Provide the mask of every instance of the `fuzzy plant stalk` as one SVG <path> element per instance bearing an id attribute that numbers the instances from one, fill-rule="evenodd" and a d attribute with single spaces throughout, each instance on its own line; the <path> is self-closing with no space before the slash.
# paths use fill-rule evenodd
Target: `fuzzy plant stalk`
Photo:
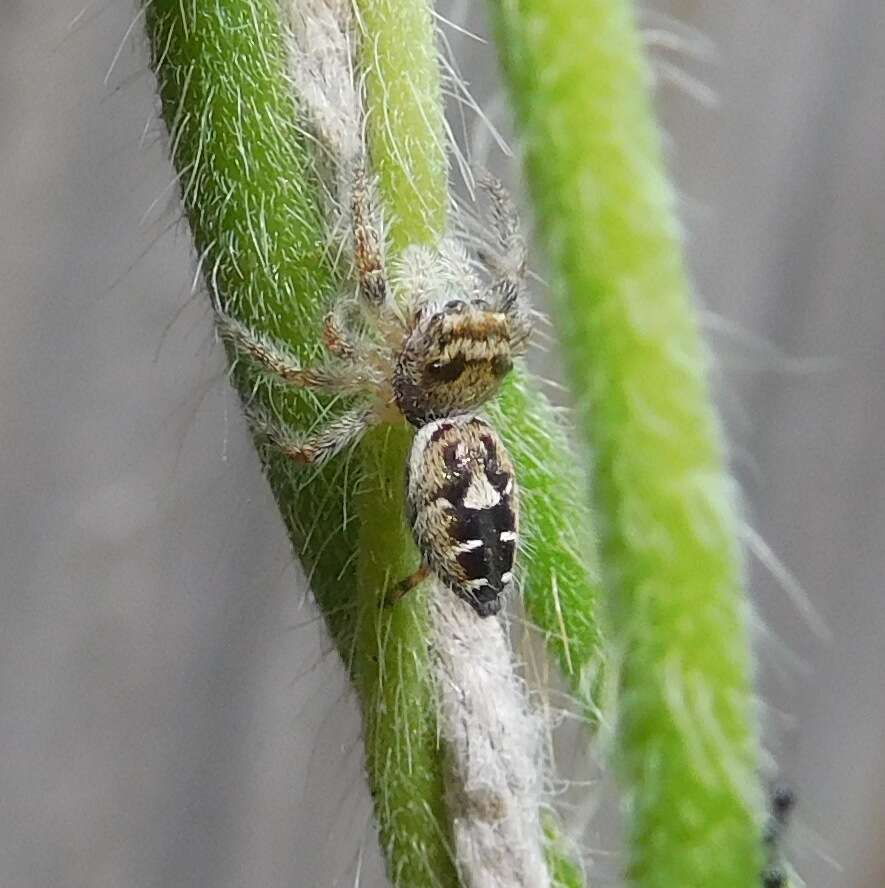
<path id="1" fill-rule="evenodd" d="M 593 491 L 615 644 L 621 665 L 617 749 L 626 790 L 630 850 L 628 873 L 631 883 L 648 888 L 750 888 L 758 883 L 762 861 L 758 741 L 747 614 L 732 483 L 724 465 L 723 445 L 707 382 L 707 356 L 700 339 L 681 251 L 681 237 L 649 98 L 650 72 L 643 55 L 631 0 L 489 0 L 502 63 L 514 105 L 540 236 L 547 253 L 555 310 L 584 438 L 594 453 Z"/>
<path id="2" fill-rule="evenodd" d="M 383 601 L 392 584 L 418 567 L 418 556 L 406 526 L 403 473 L 411 443 L 411 430 L 405 424 L 373 430 L 363 445 L 366 474 L 355 504 L 360 525 L 357 599 L 360 611 L 355 679 L 363 701 L 367 769 L 371 785 L 384 789 L 374 794 L 382 843 L 395 885 L 458 883 L 451 861 L 451 830 L 446 818 L 444 776 L 441 770 L 434 690 L 430 682 L 427 597 L 423 587 L 402 599 L 396 608 L 386 608 Z M 385 215 L 389 261 L 410 242 L 433 246 L 444 228 L 447 167 L 438 134 L 439 116 L 434 112 L 439 86 L 433 67 L 420 55 L 427 52 L 426 11 L 422 3 L 403 4 L 399 14 L 390 3 L 357 2 L 363 33 L 360 69 L 365 72 L 367 146 Z M 408 844 L 421 835 L 422 846 L 415 854 Z M 421 107 L 431 108 L 427 120 L 420 118 Z M 419 135 L 432 126 L 424 140 Z"/>
<path id="3" fill-rule="evenodd" d="M 305 364 L 318 358 L 321 320 L 340 280 L 331 264 L 310 139 L 305 137 L 287 75 L 288 60 L 278 4 L 269 0 L 154 0 L 146 6 L 145 20 L 184 205 L 208 285 L 215 288 L 228 313 L 251 328 L 285 342 Z M 441 768 L 435 742 L 431 693 L 422 664 L 407 655 L 423 637 L 414 628 L 417 599 L 387 613 L 382 611 L 383 576 L 397 579 L 413 557 L 401 519 L 401 467 L 407 433 L 398 427 L 367 438 L 357 454 L 345 456 L 317 471 L 306 472 L 266 446 L 262 452 L 271 486 L 332 635 L 359 692 L 364 715 L 367 768 L 390 872 L 397 884 L 458 885 L 449 854 Z M 234 378 L 243 396 L 267 405 L 294 427 L 310 428 L 335 405 L 268 384 L 244 361 L 237 361 Z M 359 488 L 379 496 L 371 521 L 360 521 Z M 373 673 L 367 669 L 380 650 L 386 654 Z M 379 570 L 372 570 L 375 555 L 382 559 Z M 407 648 L 397 646 L 401 637 L 408 637 Z"/>
<path id="4" fill-rule="evenodd" d="M 321 319 L 342 282 L 342 270 L 333 263 L 314 141 L 306 135 L 290 71 L 282 8 L 275 0 L 152 0 L 145 4 L 145 24 L 185 212 L 206 284 L 235 321 L 286 344 L 305 365 L 318 359 Z M 268 446 L 259 447 L 267 477 L 327 625 L 358 692 L 364 718 L 367 770 L 389 872 L 396 885 L 456 886 L 433 693 L 427 667 L 427 600 L 420 589 L 393 608 L 381 607 L 390 585 L 413 570 L 418 560 L 403 519 L 403 471 L 411 434 L 405 426 L 387 425 L 368 434 L 357 448 L 319 469 L 303 470 Z M 444 229 L 448 204 L 441 104 L 432 22 L 425 0 L 369 3 L 361 2 L 370 150 L 389 224 L 391 251 L 416 242 L 433 243 Z M 527 537 L 522 580 L 527 607 L 569 675 L 578 683 L 598 665 L 597 588 L 588 521 L 564 469 L 572 463 L 550 407 L 520 378 L 508 387 L 496 412 L 521 474 Z M 231 349 L 233 379 L 242 395 L 295 428 L 309 429 L 341 408 L 336 401 L 293 391 L 263 376 Z M 419 187 L 419 201 L 408 198 Z"/>

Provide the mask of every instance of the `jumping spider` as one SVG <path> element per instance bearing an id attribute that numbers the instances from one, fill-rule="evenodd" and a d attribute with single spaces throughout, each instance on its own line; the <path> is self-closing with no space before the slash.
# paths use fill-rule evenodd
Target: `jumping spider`
<path id="1" fill-rule="evenodd" d="M 496 253 L 482 252 L 478 257 L 488 278 L 484 283 L 474 271 L 474 262 L 459 241 L 446 237 L 436 249 L 410 245 L 386 271 L 381 229 L 364 174 L 356 172 L 350 201 L 353 257 L 362 325 L 358 329 L 337 306 L 324 320 L 323 341 L 331 358 L 317 366 L 305 367 L 284 346 L 255 333 L 228 316 L 213 293 L 219 334 L 271 375 L 288 384 L 307 389 L 358 396 L 356 406 L 311 435 L 298 435 L 267 418 L 257 419 L 272 444 L 296 462 L 319 464 L 340 452 L 375 424 L 404 418 L 418 430 L 408 459 L 406 489 L 409 520 L 423 560 L 420 569 L 399 584 L 391 600 L 399 598 L 431 572 L 483 616 L 496 614 L 511 583 L 518 528 L 518 503 L 513 468 L 497 432 L 473 412 L 496 394 L 515 357 L 524 354 L 531 331 L 530 313 L 523 299 L 525 249 L 515 208 L 500 182 L 488 176 L 481 183 L 491 202 L 490 223 L 496 237 Z"/>

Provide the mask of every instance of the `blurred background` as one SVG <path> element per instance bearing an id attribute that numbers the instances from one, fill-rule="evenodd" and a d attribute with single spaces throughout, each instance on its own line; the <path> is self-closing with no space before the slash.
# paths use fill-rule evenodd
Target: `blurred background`
<path id="1" fill-rule="evenodd" d="M 194 265 L 155 104 L 137 7 L 121 0 L 2 0 L 0 7 L 0 376 L 0 503 L 0 884 L 14 888 L 144 888 L 384 885 L 362 774 L 355 703 L 315 614 L 228 386 L 203 296 L 191 297 Z M 801 801 L 787 847 L 808 885 L 877 888 L 885 883 L 885 689 L 883 678 L 885 531 L 885 298 L 885 6 L 878 0 L 750 0 L 737 4 L 674 1 L 646 3 L 640 14 L 656 67 L 656 97 L 681 198 L 688 252 L 715 364 L 715 384 L 745 500 L 767 744 Z M 491 49 L 449 29 L 449 39 L 476 96 L 505 122 Z M 614 884 L 620 865 L 606 807 L 590 823 L 599 884 Z M 481 31 L 479 13 L 448 5 L 446 14 Z M 505 173 L 511 163 L 494 152 L 487 163 Z"/>

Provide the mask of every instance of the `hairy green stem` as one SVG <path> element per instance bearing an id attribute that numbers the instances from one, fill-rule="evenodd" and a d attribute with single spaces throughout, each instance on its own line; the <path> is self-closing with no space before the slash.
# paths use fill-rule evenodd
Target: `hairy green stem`
<path id="1" fill-rule="evenodd" d="M 448 201 L 448 168 L 439 67 L 430 3 L 425 0 L 357 0 L 357 8 L 364 34 L 361 60 L 365 78 L 367 136 L 373 171 L 377 175 L 388 222 L 388 244 L 393 253 L 412 243 L 434 245 L 445 232 Z"/>
<path id="2" fill-rule="evenodd" d="M 412 436 L 404 425 L 375 431 L 366 443 L 373 461 L 366 479 L 378 479 L 376 484 L 367 483 L 356 501 L 361 524 L 359 586 L 361 628 L 357 643 L 358 681 L 363 694 L 367 764 L 375 794 L 381 838 L 395 885 L 457 885 L 450 849 L 451 836 L 446 815 L 434 695 L 428 664 L 428 616 L 425 590 L 416 590 L 390 609 L 379 605 L 392 586 L 419 566 L 419 558 L 409 537 L 404 514 L 404 472 Z M 444 233 L 448 167 L 442 141 L 437 137 L 442 113 L 429 10 L 423 0 L 357 2 L 356 6 L 362 29 L 360 67 L 365 73 L 365 108 L 370 166 L 377 173 L 379 195 L 386 219 L 388 260 L 411 242 L 433 246 Z"/>
<path id="3" fill-rule="evenodd" d="M 555 888 L 584 888 L 586 881 L 583 867 L 575 861 L 574 849 L 567 847 L 560 833 L 556 821 L 552 818 L 545 818 L 543 825 L 547 845 L 546 850 L 551 879 Z"/>
<path id="4" fill-rule="evenodd" d="M 698 335 L 681 253 L 680 234 L 647 91 L 650 80 L 629 0 L 491 0 L 502 60 L 516 108 L 526 165 L 550 272 L 566 359 L 579 407 L 582 431 L 595 457 L 593 482 L 613 624 L 622 661 L 618 750 L 630 804 L 630 880 L 648 888 L 747 888 L 758 883 L 760 869 L 758 757 L 747 622 L 732 486 L 723 466 L 723 449 L 707 386 L 707 359 Z"/>
<path id="5" fill-rule="evenodd" d="M 305 363 L 318 357 L 317 333 L 324 310 L 335 289 L 336 277 L 327 257 L 325 226 L 317 197 L 309 148 L 296 124 L 296 109 L 284 76 L 285 62 L 277 5 L 271 0 L 199 0 L 183 4 L 175 0 L 153 0 L 145 5 L 145 23 L 184 205 L 205 279 L 219 292 L 228 312 L 252 328 L 286 342 Z M 274 493 L 310 575 L 311 583 L 342 653 L 352 650 L 355 610 L 350 591 L 355 584 L 353 532 L 341 518 L 352 514 L 345 505 L 352 492 L 354 474 L 345 460 L 308 474 L 268 450 L 264 453 Z M 250 394 L 256 385 L 258 402 L 273 402 L 278 412 L 294 425 L 313 426 L 327 407 L 314 397 L 271 387 L 245 362 L 238 363 L 235 378 L 242 393 Z"/>
<path id="6" fill-rule="evenodd" d="M 320 322 L 341 281 L 330 261 L 326 225 L 320 202 L 313 146 L 299 127 L 276 0 L 153 0 L 145 5 L 145 22 L 184 205 L 204 276 L 232 316 L 256 331 L 285 342 L 305 364 L 318 358 Z M 389 610 L 381 605 L 390 585 L 415 568 L 418 559 L 403 519 L 403 472 L 411 436 L 405 426 L 387 426 L 369 433 L 356 451 L 307 472 L 268 447 L 261 448 L 269 481 L 332 636 L 357 688 L 364 716 L 367 769 L 390 873 L 397 885 L 457 886 L 445 813 L 434 704 L 427 669 L 426 605 L 420 590 Z M 389 248 L 395 252 L 410 242 L 434 243 L 443 231 L 448 202 L 440 93 L 430 9 L 424 0 L 361 1 L 370 152 L 389 225 Z M 519 381 L 509 387 L 496 411 L 522 475 L 530 557 L 523 568 L 526 603 L 567 672 L 578 681 L 599 658 L 595 614 L 596 588 L 593 559 L 578 545 L 591 535 L 563 469 L 571 463 L 560 434 L 547 432 L 553 412 Z M 295 428 L 309 428 L 341 409 L 338 404 L 279 385 L 261 375 L 247 361 L 237 361 L 233 377 L 242 395 L 273 411 Z"/>

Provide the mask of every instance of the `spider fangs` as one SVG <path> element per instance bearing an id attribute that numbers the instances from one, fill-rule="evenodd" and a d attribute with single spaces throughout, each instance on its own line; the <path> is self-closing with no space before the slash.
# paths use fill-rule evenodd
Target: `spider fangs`
<path id="1" fill-rule="evenodd" d="M 351 201 L 352 248 L 362 326 L 357 331 L 339 305 L 324 319 L 323 340 L 331 358 L 322 364 L 304 368 L 286 347 L 258 334 L 228 316 L 213 292 L 219 334 L 273 377 L 297 387 L 356 396 L 356 406 L 312 434 L 299 435 L 266 416 L 252 416 L 274 446 L 298 463 L 323 463 L 356 441 L 370 426 L 402 417 L 418 429 L 408 461 L 406 490 L 409 521 L 422 558 L 421 568 L 397 586 L 389 600 L 399 598 L 431 572 L 483 616 L 496 614 L 513 582 L 513 565 L 518 533 L 518 502 L 513 466 L 496 431 L 473 412 L 496 394 L 515 357 L 523 355 L 531 332 L 530 314 L 524 302 L 525 249 L 515 208 L 500 182 L 488 176 L 480 183 L 491 199 L 490 223 L 496 238 L 495 251 L 478 255 L 488 281 L 481 281 L 465 248 L 454 238 L 444 238 L 436 250 L 413 245 L 404 250 L 386 273 L 380 224 L 363 173 L 354 176 Z"/>

